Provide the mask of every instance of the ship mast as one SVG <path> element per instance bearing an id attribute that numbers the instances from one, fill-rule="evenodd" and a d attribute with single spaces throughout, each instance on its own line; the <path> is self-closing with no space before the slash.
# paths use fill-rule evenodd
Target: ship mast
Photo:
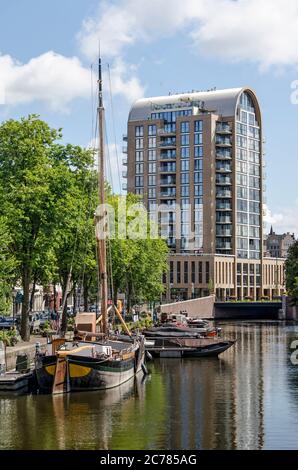
<path id="1" fill-rule="evenodd" d="M 105 112 L 103 104 L 102 87 L 102 79 L 101 58 L 99 54 L 98 71 L 98 106 L 97 110 L 98 116 L 99 143 L 98 162 L 98 180 L 99 202 L 102 206 L 101 214 L 105 217 L 106 213 L 104 209 L 105 199 L 105 166 L 104 143 L 104 116 Z M 106 246 L 105 233 L 100 238 L 99 233 L 97 240 L 97 245 L 98 263 L 100 276 L 101 292 L 101 304 L 102 326 L 102 330 L 105 335 L 108 333 L 108 322 L 107 305 L 108 297 L 106 257 Z"/>

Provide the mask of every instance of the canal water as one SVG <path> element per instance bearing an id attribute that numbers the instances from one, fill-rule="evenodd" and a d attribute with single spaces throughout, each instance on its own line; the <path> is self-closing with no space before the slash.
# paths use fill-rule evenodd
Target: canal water
<path id="1" fill-rule="evenodd" d="M 298 365 L 293 365 L 290 359 L 292 342 L 298 339 L 298 325 L 273 322 L 242 322 L 221 323 L 223 337 L 237 340 L 236 345 L 221 355 L 219 359 L 161 359 L 147 364 L 151 374 L 146 380 L 131 381 L 116 389 L 105 392 L 87 392 L 54 397 L 45 395 L 29 396 L 0 396 L 0 449 L 227 449 L 298 449 Z"/>

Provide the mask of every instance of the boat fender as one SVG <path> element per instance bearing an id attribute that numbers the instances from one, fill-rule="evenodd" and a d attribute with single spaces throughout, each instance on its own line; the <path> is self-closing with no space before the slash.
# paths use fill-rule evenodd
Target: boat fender
<path id="1" fill-rule="evenodd" d="M 153 359 L 153 358 L 150 352 L 148 351 L 146 351 L 146 359 L 150 361 L 154 360 Z"/>

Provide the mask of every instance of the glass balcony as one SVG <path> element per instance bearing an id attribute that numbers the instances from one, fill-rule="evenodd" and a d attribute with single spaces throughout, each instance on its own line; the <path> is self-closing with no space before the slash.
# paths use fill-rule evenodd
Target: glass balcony
<path id="1" fill-rule="evenodd" d="M 160 173 L 176 173 L 176 165 L 174 164 L 161 164 L 160 167 Z"/>
<path id="2" fill-rule="evenodd" d="M 123 178 L 127 178 L 127 171 L 125 170 L 126 171 L 122 171 L 122 176 Z"/>
<path id="3" fill-rule="evenodd" d="M 127 134 L 123 134 L 122 139 L 124 142 L 127 142 L 128 137 Z"/>
<path id="4" fill-rule="evenodd" d="M 127 154 L 128 151 L 127 146 L 123 146 L 122 149 L 122 153 Z"/>
<path id="5" fill-rule="evenodd" d="M 216 210 L 223 211 L 231 211 L 232 209 L 231 205 L 230 204 L 226 204 L 220 203 L 221 202 L 217 200 L 216 203 Z"/>
<path id="6" fill-rule="evenodd" d="M 232 132 L 232 130 L 229 124 L 225 123 L 217 123 L 216 128 L 216 132 L 220 134 L 231 134 Z"/>
<path id="7" fill-rule="evenodd" d="M 166 185 L 175 185 L 176 183 L 176 177 L 174 176 L 167 176 L 169 177 L 164 177 L 160 178 L 160 184 L 161 186 Z"/>
<path id="8" fill-rule="evenodd" d="M 127 158 L 122 158 L 122 164 L 123 166 L 127 166 Z"/>
<path id="9" fill-rule="evenodd" d="M 225 150 L 229 150 L 227 149 L 217 149 L 216 154 L 216 159 L 221 160 L 231 160 L 231 152 L 229 151 L 222 151 Z"/>
<path id="10" fill-rule="evenodd" d="M 159 146 L 163 148 L 175 148 L 176 146 L 176 140 L 175 138 L 173 139 L 167 139 L 163 141 L 160 141 Z"/>
<path id="11" fill-rule="evenodd" d="M 222 173 L 229 173 L 233 170 L 231 170 L 231 166 L 229 165 L 217 164 L 216 167 L 216 171 Z"/>
<path id="12" fill-rule="evenodd" d="M 123 190 L 127 190 L 127 183 L 122 183 L 122 188 Z"/>
<path id="13" fill-rule="evenodd" d="M 160 197 L 176 197 L 176 188 L 169 188 L 161 190 L 160 195 Z"/>
<path id="14" fill-rule="evenodd" d="M 161 161 L 164 160 L 176 160 L 176 153 L 172 152 L 165 152 L 161 151 L 160 155 L 160 159 Z"/>
<path id="15" fill-rule="evenodd" d="M 225 230 L 220 229 L 222 230 L 217 229 L 216 232 L 216 236 L 219 237 L 231 237 L 232 235 L 232 230 L 224 229 Z"/>
<path id="16" fill-rule="evenodd" d="M 219 198 L 231 198 L 232 196 L 232 192 L 229 190 L 221 190 L 216 192 L 216 197 Z"/>
<path id="17" fill-rule="evenodd" d="M 223 250 L 221 249 L 228 250 L 232 249 L 232 245 L 231 242 L 220 242 L 220 240 L 217 240 L 216 243 L 216 249 L 219 250 Z"/>
<path id="18" fill-rule="evenodd" d="M 232 145 L 231 140 L 228 138 L 224 138 L 226 139 L 222 138 L 223 139 L 219 138 L 216 138 L 216 146 L 229 147 L 233 146 Z"/>
<path id="19" fill-rule="evenodd" d="M 157 133 L 159 136 L 174 135 L 176 134 L 175 130 L 171 129 L 162 128 L 157 130 Z"/>
<path id="20" fill-rule="evenodd" d="M 231 181 L 230 177 L 218 177 L 217 175 L 216 180 L 216 184 L 219 185 L 231 185 Z"/>

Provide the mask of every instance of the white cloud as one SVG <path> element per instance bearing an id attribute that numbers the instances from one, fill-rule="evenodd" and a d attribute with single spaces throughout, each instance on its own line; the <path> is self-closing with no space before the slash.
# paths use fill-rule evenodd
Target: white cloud
<path id="1" fill-rule="evenodd" d="M 4 55 L 0 56 L 0 86 L 5 90 L 5 104 L 10 105 L 15 105 L 31 103 L 36 101 L 45 102 L 52 110 L 66 111 L 71 101 L 77 98 L 81 97 L 85 98 L 90 96 L 90 71 L 86 68 L 84 68 L 78 58 L 74 57 L 69 58 L 50 51 L 37 57 L 33 58 L 26 64 L 22 64 L 14 59 L 9 55 Z"/>
<path id="2" fill-rule="evenodd" d="M 75 98 L 90 98 L 91 90 L 91 69 L 85 68 L 77 57 L 67 57 L 50 51 L 31 59 L 24 65 L 9 55 L 0 55 L 0 104 L 13 105 L 27 104 L 38 101 L 43 102 L 53 110 L 67 112 L 70 104 Z M 120 59 L 115 61 L 111 69 L 111 78 L 114 94 L 121 95 L 130 103 L 136 99 L 143 96 L 144 89 L 130 67 L 127 67 Z M 106 73 L 105 79 L 106 89 L 108 88 L 108 77 Z"/>
<path id="3" fill-rule="evenodd" d="M 121 0 L 117 3 L 100 2 L 100 7 L 97 15 L 85 21 L 78 36 L 81 50 L 89 59 L 94 59 L 98 54 L 98 39 L 101 38 L 101 47 L 105 56 L 114 57 L 122 53 L 125 48 L 136 44 L 141 41 L 147 43 L 158 40 L 163 37 L 170 37 L 181 31 L 189 35 L 191 43 L 199 50 L 209 54 L 234 61 L 249 60 L 257 63 L 262 67 L 274 66 L 298 65 L 298 2 L 294 0 L 237 0 L 178 0 Z"/>
<path id="4" fill-rule="evenodd" d="M 288 233 L 286 232 L 295 233 L 296 237 L 298 234 L 298 221 L 297 217 L 298 211 L 298 199 L 291 206 L 283 207 L 278 208 L 278 212 L 274 213 L 265 205 L 264 207 L 265 213 L 264 220 L 267 224 L 266 228 L 268 233 L 272 224 L 273 230 L 277 233 Z"/>

